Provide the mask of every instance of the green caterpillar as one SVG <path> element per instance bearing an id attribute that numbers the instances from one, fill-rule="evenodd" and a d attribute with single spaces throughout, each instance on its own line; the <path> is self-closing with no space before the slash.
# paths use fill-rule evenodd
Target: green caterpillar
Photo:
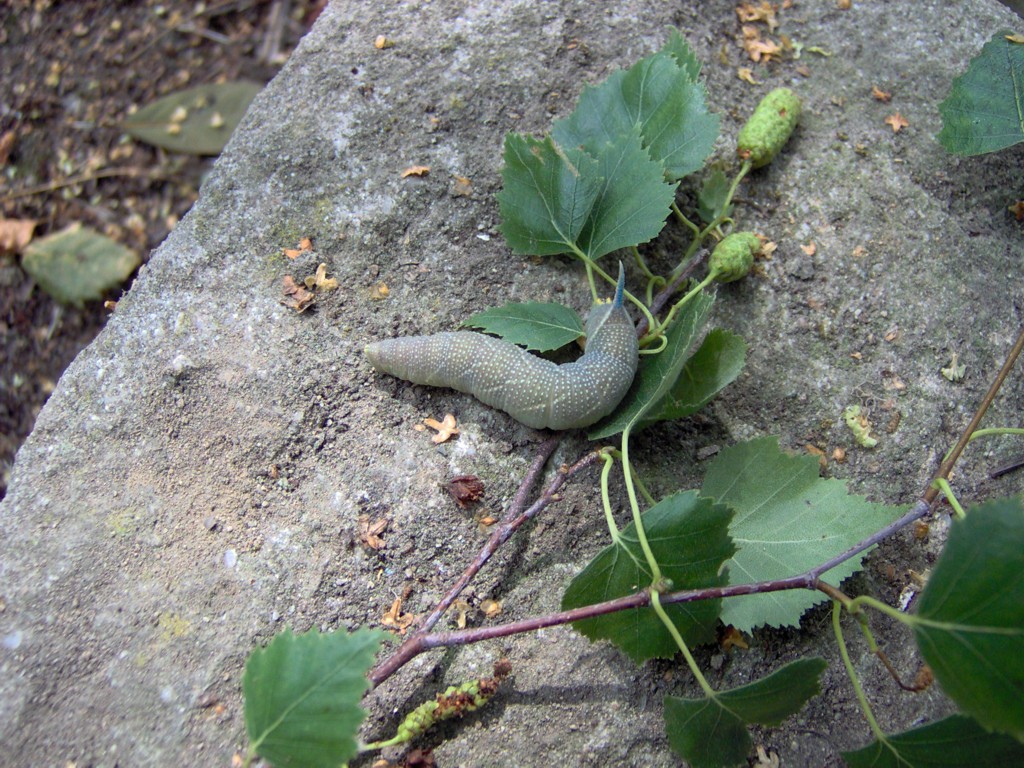
<path id="1" fill-rule="evenodd" d="M 372 343 L 365 348 L 366 357 L 377 370 L 417 384 L 450 388 L 471 394 L 485 404 L 502 410 L 528 427 L 561 430 L 591 425 L 614 410 L 631 386 L 638 364 L 638 343 L 634 326 L 623 305 L 624 276 L 621 270 L 613 302 L 596 304 L 587 316 L 585 353 L 576 361 L 559 365 L 531 354 L 509 342 L 474 332 L 452 332 L 385 340 Z"/>
<path id="2" fill-rule="evenodd" d="M 762 99 L 749 119 L 739 132 L 737 139 L 737 153 L 741 159 L 750 161 L 753 168 L 760 168 L 770 163 L 781 150 L 791 135 L 798 121 L 802 107 L 799 97 L 788 88 L 778 88 L 770 92 Z"/>

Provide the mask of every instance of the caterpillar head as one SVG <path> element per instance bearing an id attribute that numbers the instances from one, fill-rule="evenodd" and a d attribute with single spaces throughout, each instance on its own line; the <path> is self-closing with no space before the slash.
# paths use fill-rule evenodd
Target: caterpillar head
<path id="1" fill-rule="evenodd" d="M 624 268 L 620 261 L 618 279 L 615 293 L 613 298 L 606 302 L 600 301 L 593 306 L 587 317 L 586 324 L 586 336 L 589 344 L 606 324 L 621 324 L 624 320 L 632 330 L 633 325 L 624 307 Z"/>

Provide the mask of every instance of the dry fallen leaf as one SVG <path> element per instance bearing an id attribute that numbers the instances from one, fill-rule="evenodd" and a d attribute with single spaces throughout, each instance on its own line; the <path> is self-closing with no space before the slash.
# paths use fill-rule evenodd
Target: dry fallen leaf
<path id="1" fill-rule="evenodd" d="M 390 39 L 384 35 L 380 35 L 375 38 L 374 45 L 375 49 L 381 50 L 393 47 L 395 43 Z"/>
<path id="2" fill-rule="evenodd" d="M 889 92 L 883 91 L 876 86 L 872 86 L 872 97 L 876 100 L 887 104 L 892 99 L 892 94 Z"/>
<path id="3" fill-rule="evenodd" d="M 456 624 L 459 629 L 465 629 L 467 625 L 467 614 L 471 607 L 465 600 L 458 599 L 451 605 L 457 611 Z"/>
<path id="4" fill-rule="evenodd" d="M 461 475 L 451 479 L 448 484 L 448 491 L 452 498 L 461 508 L 465 508 L 481 499 L 484 494 L 484 486 L 482 482 L 478 477 L 471 475 Z"/>
<path id="5" fill-rule="evenodd" d="M 491 599 L 486 599 L 481 602 L 480 607 L 481 610 L 487 618 L 494 618 L 500 614 L 502 610 L 502 602 Z"/>
<path id="6" fill-rule="evenodd" d="M 751 60 L 758 62 L 771 60 L 773 57 L 778 58 L 782 48 L 776 43 L 772 41 L 758 41 L 750 41 L 744 45 Z"/>
<path id="7" fill-rule="evenodd" d="M 906 384 L 900 376 L 890 371 L 883 371 L 883 385 L 886 390 L 902 391 L 906 389 Z"/>
<path id="8" fill-rule="evenodd" d="M 31 242 L 34 229 L 37 223 L 35 220 L 23 219 L 0 219 L 0 254 L 19 253 Z"/>
<path id="9" fill-rule="evenodd" d="M 312 241 L 308 238 L 302 238 L 299 243 L 297 248 L 290 248 L 282 249 L 283 255 L 290 259 L 294 259 L 304 253 L 312 250 Z"/>
<path id="10" fill-rule="evenodd" d="M 410 176 L 416 176 L 421 177 L 429 174 L 430 168 L 429 166 L 419 165 L 413 165 L 402 171 L 400 176 L 404 179 Z"/>
<path id="11" fill-rule="evenodd" d="M 809 454 L 817 457 L 819 462 L 820 471 L 825 471 L 828 465 L 826 456 L 824 450 L 809 443 L 804 446 L 805 451 Z"/>
<path id="12" fill-rule="evenodd" d="M 452 188 L 452 194 L 455 196 L 469 197 L 472 193 L 472 185 L 471 180 L 467 177 L 455 175 L 454 177 L 454 182 Z"/>
<path id="13" fill-rule="evenodd" d="M 776 13 L 777 7 L 764 0 L 760 4 L 756 6 L 751 3 L 742 3 L 735 9 L 740 22 L 744 23 L 749 22 L 763 22 L 768 26 L 769 32 L 774 32 L 779 24 L 776 18 Z"/>
<path id="14" fill-rule="evenodd" d="M 966 365 L 959 362 L 958 353 L 954 351 L 951 355 L 951 360 L 948 366 L 940 369 L 942 376 L 951 382 L 958 382 L 964 378 L 966 371 Z"/>
<path id="15" fill-rule="evenodd" d="M 781 58 L 782 47 L 772 40 L 762 40 L 760 31 L 752 25 L 743 25 L 742 30 L 743 40 L 741 44 L 752 61 L 769 61 L 772 57 Z"/>
<path id="16" fill-rule="evenodd" d="M 1008 207 L 1009 211 L 1014 214 L 1017 221 L 1024 221 L 1024 200 L 1018 200 L 1012 205 Z"/>
<path id="17" fill-rule="evenodd" d="M 849 10 L 852 6 L 852 0 L 837 0 L 837 8 L 841 10 Z"/>
<path id="18" fill-rule="evenodd" d="M 885 118 L 884 122 L 892 127 L 894 134 L 899 132 L 904 128 L 909 126 L 909 122 L 898 112 Z"/>
<path id="19" fill-rule="evenodd" d="M 885 431 L 889 434 L 895 433 L 899 427 L 902 419 L 902 413 L 899 411 L 894 411 L 885 427 Z"/>
<path id="20" fill-rule="evenodd" d="M 1005 39 L 1013 43 L 1018 44 L 1024 44 L 1024 35 L 1020 34 L 1013 34 L 1009 35 L 1005 35 Z"/>
<path id="21" fill-rule="evenodd" d="M 811 256 L 815 255 L 816 249 L 816 244 L 812 241 L 805 245 L 801 245 L 800 248 L 806 255 Z"/>
<path id="22" fill-rule="evenodd" d="M 380 282 L 371 287 L 370 294 L 371 300 L 384 300 L 389 296 L 390 290 L 386 283 Z"/>
<path id="23" fill-rule="evenodd" d="M 326 278 L 327 264 L 321 263 L 318 267 L 315 274 L 312 278 L 306 277 L 307 286 L 314 287 L 319 290 L 333 290 L 339 287 L 338 281 L 334 278 Z M 310 279 L 312 279 L 312 286 L 309 286 Z"/>
<path id="24" fill-rule="evenodd" d="M 381 518 L 371 523 L 368 515 L 359 515 L 357 522 L 357 534 L 360 541 L 372 550 L 379 550 L 386 546 L 386 543 L 380 538 L 380 534 L 386 529 L 390 522 L 389 518 Z"/>
<path id="25" fill-rule="evenodd" d="M 315 295 L 304 286 L 296 283 L 290 275 L 286 275 L 283 279 L 283 292 L 286 298 L 281 300 L 282 304 L 301 313 L 307 309 L 315 300 Z"/>
<path id="26" fill-rule="evenodd" d="M 400 634 L 405 634 L 406 630 L 417 620 L 415 614 L 402 613 L 401 609 L 402 601 L 401 597 L 395 599 L 391 607 L 388 611 L 381 619 L 382 626 L 391 627 L 397 629 Z"/>
<path id="27" fill-rule="evenodd" d="M 451 414 L 446 414 L 442 422 L 429 417 L 423 420 L 423 424 L 432 429 L 436 430 L 438 434 L 432 437 L 432 441 L 436 444 L 440 444 L 448 441 L 451 437 L 460 434 L 459 430 L 456 426 L 456 422 L 455 417 Z"/>
<path id="28" fill-rule="evenodd" d="M 741 67 L 737 69 L 737 77 L 743 81 L 753 85 L 759 84 L 759 81 L 756 80 L 753 75 L 753 70 L 747 67 Z"/>
<path id="29" fill-rule="evenodd" d="M 749 646 L 743 637 L 742 633 L 737 629 L 731 625 L 724 628 L 720 642 L 722 649 L 727 651 L 734 647 L 744 650 L 748 650 Z"/>

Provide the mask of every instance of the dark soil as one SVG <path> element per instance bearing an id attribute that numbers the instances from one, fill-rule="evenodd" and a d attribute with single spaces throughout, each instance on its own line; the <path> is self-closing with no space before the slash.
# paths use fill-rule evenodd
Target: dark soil
<path id="1" fill-rule="evenodd" d="M 272 77 L 320 11 L 324 0 L 232 0 L 204 3 L 181 0 L 111 3 L 100 0 L 58 3 L 47 0 L 14 0 L 2 14 L 0 76 L 0 160 L 5 182 L 0 198 L 0 220 L 35 220 L 35 238 L 80 222 L 137 251 L 144 261 L 195 201 L 203 174 L 208 171 L 213 159 L 171 154 L 127 138 L 120 125 L 133 110 L 182 88 L 243 78 L 265 82 Z M 20 266 L 18 253 L 0 251 L 0 499 L 5 495 L 13 457 L 66 366 L 102 329 L 109 311 L 101 301 L 78 308 L 60 305 L 36 287 Z"/>

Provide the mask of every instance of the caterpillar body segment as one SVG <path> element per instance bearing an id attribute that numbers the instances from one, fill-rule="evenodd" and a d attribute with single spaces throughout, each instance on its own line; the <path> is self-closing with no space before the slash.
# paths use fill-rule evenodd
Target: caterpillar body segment
<path id="1" fill-rule="evenodd" d="M 561 430 L 589 426 L 613 411 L 630 388 L 638 363 L 638 344 L 634 326 L 622 303 L 622 274 L 613 302 L 594 305 L 586 320 L 587 340 L 583 355 L 574 362 L 559 364 L 540 358 L 513 344 L 487 335 L 464 331 L 391 339 L 372 343 L 364 350 L 370 362 L 377 370 L 417 384 L 451 388 L 472 395 L 485 404 L 502 410 L 529 427 Z"/>

